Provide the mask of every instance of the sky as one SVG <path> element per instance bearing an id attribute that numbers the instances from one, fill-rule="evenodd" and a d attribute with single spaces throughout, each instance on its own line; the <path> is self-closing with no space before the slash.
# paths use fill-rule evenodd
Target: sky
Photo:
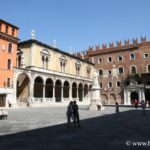
<path id="1" fill-rule="evenodd" d="M 104 43 L 109 44 L 109 42 L 115 42 L 119 40 L 123 41 L 127 39 L 138 38 L 139 40 L 141 36 L 147 36 L 148 41 L 150 38 L 150 0 L 1 0 L 0 4 L 1 6 L 0 18 L 6 21 L 19 27 L 19 37 L 20 41 L 27 40 L 31 38 L 30 36 L 31 30 L 35 30 L 35 38 L 40 41 L 49 45 L 53 45 L 53 41 L 56 40 L 56 47 L 67 52 L 69 52 L 71 48 L 73 52 L 75 52 L 88 49 L 89 45 L 95 47 L 98 43 L 100 46 Z"/>

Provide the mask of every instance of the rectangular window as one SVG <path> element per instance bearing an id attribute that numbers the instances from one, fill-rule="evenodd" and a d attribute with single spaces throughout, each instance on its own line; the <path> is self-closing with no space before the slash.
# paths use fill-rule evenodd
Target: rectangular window
<path id="1" fill-rule="evenodd" d="M 11 68 L 11 60 L 9 58 L 7 64 L 7 69 L 10 70 Z"/>
<path id="2" fill-rule="evenodd" d="M 8 34 L 8 26 L 6 26 L 5 31 L 6 34 Z"/>
<path id="3" fill-rule="evenodd" d="M 102 83 L 100 83 L 100 88 L 102 88 Z"/>
<path id="4" fill-rule="evenodd" d="M 12 28 L 12 36 L 16 35 L 15 34 L 15 30 L 16 29 Z"/>
<path id="5" fill-rule="evenodd" d="M 11 83 L 11 79 L 9 78 L 7 78 L 7 87 L 10 87 Z"/>
<path id="6" fill-rule="evenodd" d="M 143 57 L 145 58 L 149 58 L 149 53 L 144 53 Z"/>
<path id="7" fill-rule="evenodd" d="M 112 86 L 112 82 L 109 82 L 108 85 L 109 88 L 113 87 Z"/>

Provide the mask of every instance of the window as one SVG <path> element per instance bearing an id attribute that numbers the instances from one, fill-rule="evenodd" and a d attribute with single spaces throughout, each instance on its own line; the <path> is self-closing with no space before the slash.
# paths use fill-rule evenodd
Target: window
<path id="1" fill-rule="evenodd" d="M 98 64 L 99 64 L 103 63 L 103 59 L 101 58 L 98 59 Z"/>
<path id="2" fill-rule="evenodd" d="M 117 87 L 120 87 L 121 85 L 120 81 L 117 81 Z"/>
<path id="3" fill-rule="evenodd" d="M 118 57 L 118 61 L 123 61 L 123 56 L 119 55 Z"/>
<path id="4" fill-rule="evenodd" d="M 7 69 L 10 70 L 11 68 L 11 61 L 12 60 L 8 59 L 7 64 Z"/>
<path id="5" fill-rule="evenodd" d="M 5 31 L 6 34 L 8 34 L 8 26 L 6 26 Z"/>
<path id="6" fill-rule="evenodd" d="M 15 30 L 16 29 L 12 28 L 12 36 L 16 35 L 15 34 Z"/>
<path id="7" fill-rule="evenodd" d="M 147 68 L 147 73 L 150 73 L 150 65 L 148 65 Z"/>
<path id="8" fill-rule="evenodd" d="M 137 70 L 136 72 L 136 67 L 135 66 L 131 66 L 130 74 L 131 73 L 132 74 L 136 74 Z"/>
<path id="9" fill-rule="evenodd" d="M 149 53 L 144 53 L 143 56 L 145 58 L 149 58 Z"/>
<path id="10" fill-rule="evenodd" d="M 87 66 L 87 78 L 90 78 L 91 67 L 89 66 Z"/>
<path id="11" fill-rule="evenodd" d="M 112 82 L 109 82 L 108 85 L 109 88 L 113 87 L 112 86 Z"/>
<path id="12" fill-rule="evenodd" d="M 103 74 L 103 70 L 101 68 L 99 71 L 99 76 L 102 76 Z"/>
<path id="13" fill-rule="evenodd" d="M 112 57 L 108 57 L 108 62 L 112 62 Z"/>
<path id="14" fill-rule="evenodd" d="M 78 61 L 75 63 L 76 67 L 76 75 L 79 76 L 80 75 L 80 71 L 81 65 L 79 61 Z"/>
<path id="15" fill-rule="evenodd" d="M 65 73 L 66 69 L 67 60 L 65 56 L 63 54 L 60 58 L 60 71 Z"/>
<path id="16" fill-rule="evenodd" d="M 124 72 L 124 71 L 123 67 L 119 67 L 118 70 L 118 74 L 123 74 Z"/>
<path id="17" fill-rule="evenodd" d="M 130 55 L 130 60 L 135 60 L 135 55 L 136 54 L 132 53 Z"/>
<path id="18" fill-rule="evenodd" d="M 102 88 L 102 83 L 100 83 L 100 88 Z"/>
<path id="19" fill-rule="evenodd" d="M 18 67 L 21 67 L 21 55 L 19 55 L 18 58 Z"/>
<path id="20" fill-rule="evenodd" d="M 11 79 L 9 78 L 7 78 L 7 87 L 10 87 L 11 85 Z"/>
<path id="21" fill-rule="evenodd" d="M 110 69 L 108 72 L 109 75 L 112 75 L 112 71 Z"/>
<path id="22" fill-rule="evenodd" d="M 8 46 L 8 53 L 12 53 L 12 43 L 9 43 Z"/>
<path id="23" fill-rule="evenodd" d="M 43 49 L 41 52 L 41 67 L 47 69 L 48 69 L 49 65 L 50 54 L 48 50 L 47 49 Z"/>

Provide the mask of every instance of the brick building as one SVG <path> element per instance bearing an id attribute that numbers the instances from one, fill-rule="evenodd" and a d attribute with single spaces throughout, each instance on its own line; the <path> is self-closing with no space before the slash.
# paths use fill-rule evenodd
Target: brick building
<path id="1" fill-rule="evenodd" d="M 125 40 L 123 45 L 121 41 L 117 41 L 116 45 L 113 44 L 115 43 L 109 43 L 109 47 L 108 48 L 106 44 L 102 44 L 102 47 L 96 46 L 94 50 L 93 47 L 89 47 L 87 51 L 76 54 L 81 57 L 84 57 L 84 59 L 89 59 L 95 63 L 95 68 L 98 70 L 99 74 L 99 81 L 101 89 L 102 103 L 105 104 L 115 104 L 116 101 L 120 103 L 121 104 L 130 104 L 132 103 L 134 99 L 138 99 L 139 101 L 144 100 L 149 100 L 150 94 L 150 85 L 149 87 L 150 79 L 150 42 L 146 40 L 146 37 L 141 37 L 141 41 L 139 43 L 137 39 L 133 39 L 132 43 L 131 44 L 129 40 Z"/>
<path id="2" fill-rule="evenodd" d="M 13 98 L 13 87 L 12 89 L 13 81 L 13 67 L 17 66 L 16 65 L 16 57 L 18 38 L 18 32 L 19 28 L 5 21 L 0 19 L 0 107 L 4 107 L 8 105 L 8 102 L 12 100 Z"/>

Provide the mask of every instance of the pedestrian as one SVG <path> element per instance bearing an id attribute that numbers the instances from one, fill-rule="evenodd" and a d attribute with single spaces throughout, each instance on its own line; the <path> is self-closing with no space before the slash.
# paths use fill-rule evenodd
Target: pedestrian
<path id="1" fill-rule="evenodd" d="M 137 110 L 138 106 L 138 99 L 135 99 L 134 102 L 136 110 Z"/>
<path id="2" fill-rule="evenodd" d="M 67 127 L 70 127 L 71 118 L 73 117 L 73 102 L 71 100 L 67 107 L 67 113 L 66 111 L 67 119 Z"/>
<path id="3" fill-rule="evenodd" d="M 141 102 L 142 112 L 142 114 L 145 115 L 145 103 L 143 99 Z"/>
<path id="4" fill-rule="evenodd" d="M 80 127 L 80 123 L 79 116 L 78 106 L 75 100 L 73 103 L 73 108 L 74 122 L 75 126 Z"/>
<path id="5" fill-rule="evenodd" d="M 119 114 L 119 106 L 117 101 L 116 104 L 116 111 L 115 109 L 116 114 Z"/>

